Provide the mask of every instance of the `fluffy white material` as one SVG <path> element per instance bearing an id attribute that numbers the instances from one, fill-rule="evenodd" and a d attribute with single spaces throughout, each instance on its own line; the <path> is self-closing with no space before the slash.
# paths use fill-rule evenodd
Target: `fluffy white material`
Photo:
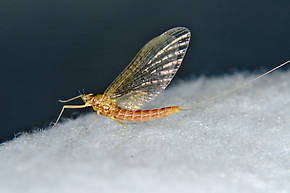
<path id="1" fill-rule="evenodd" d="M 67 120 L 62 122 L 54 128 L 24 135 L 0 146 L 0 191 L 7 193 L 27 192 L 36 193 L 66 192 L 107 193 L 121 193 L 164 192 L 168 193 L 185 192 L 207 193 L 214 192 L 230 193 L 235 192 L 270 192 L 289 192 L 290 188 L 290 71 L 275 73 L 241 90 L 214 102 L 195 106 L 193 110 L 180 112 L 162 119 L 149 122 L 137 123 L 129 123 L 126 129 L 121 125 L 106 117 L 102 117 L 93 125 L 91 130 L 86 130 L 96 118 L 96 113 L 84 114 L 74 120 Z M 234 87 L 244 81 L 254 77 L 241 74 L 214 78 L 200 78 L 193 81 L 180 81 L 169 89 L 160 97 L 153 101 L 153 107 L 161 107 L 171 105 L 189 105 L 203 98 L 212 96 Z"/>

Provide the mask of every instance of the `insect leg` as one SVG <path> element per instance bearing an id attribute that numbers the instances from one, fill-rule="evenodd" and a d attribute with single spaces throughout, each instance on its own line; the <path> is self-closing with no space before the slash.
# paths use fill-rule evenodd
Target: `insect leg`
<path id="1" fill-rule="evenodd" d="M 86 104 L 84 105 L 65 105 L 63 106 L 61 111 L 55 123 L 52 128 L 57 124 L 62 115 L 64 111 L 64 109 L 75 108 L 85 108 L 89 106 L 91 106 Z"/>
<path id="2" fill-rule="evenodd" d="M 59 102 L 64 103 L 65 103 L 75 100 L 75 99 L 83 97 L 83 95 L 78 95 L 80 96 L 77 96 L 67 100 L 58 100 Z"/>
<path id="3" fill-rule="evenodd" d="M 110 117 L 111 119 L 119 123 L 125 127 L 127 127 L 127 124 L 124 123 L 120 121 L 119 120 L 112 117 Z"/>
<path id="4" fill-rule="evenodd" d="M 127 134 L 127 124 L 126 124 L 119 120 L 113 117 L 110 117 L 111 119 L 119 123 L 124 126 L 124 134 L 122 136 L 123 140 L 122 144 L 124 144 L 124 140 Z"/>
<path id="5" fill-rule="evenodd" d="M 100 112 L 98 110 L 97 113 L 97 121 L 99 118 Z"/>
<path id="6" fill-rule="evenodd" d="M 89 125 L 88 129 L 81 133 L 83 134 L 87 134 L 91 131 L 93 127 L 96 123 L 98 120 L 98 118 L 96 119 Z"/>
<path id="7" fill-rule="evenodd" d="M 88 132 L 92 129 L 93 125 L 97 124 L 96 123 L 99 119 L 99 114 L 100 114 L 98 110 L 97 112 L 97 118 L 92 122 L 88 128 L 87 132 Z"/>

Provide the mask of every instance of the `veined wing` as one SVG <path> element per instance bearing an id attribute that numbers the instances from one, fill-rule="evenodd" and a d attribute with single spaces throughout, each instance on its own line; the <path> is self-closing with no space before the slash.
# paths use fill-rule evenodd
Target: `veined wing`
<path id="1" fill-rule="evenodd" d="M 142 48 L 131 62 L 111 84 L 107 89 L 104 94 L 109 97 L 115 100 L 117 104 L 121 107 L 132 110 L 138 110 L 145 103 L 150 101 L 166 88 L 176 73 L 180 66 L 189 44 L 190 38 L 190 32 L 187 28 L 181 27 L 176 27 L 165 32 L 159 36 L 153 39 Z"/>

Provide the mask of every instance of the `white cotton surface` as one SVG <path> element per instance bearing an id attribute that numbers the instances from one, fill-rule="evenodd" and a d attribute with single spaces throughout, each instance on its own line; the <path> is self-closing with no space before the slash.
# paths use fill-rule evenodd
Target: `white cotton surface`
<path id="1" fill-rule="evenodd" d="M 129 123 L 127 128 L 108 118 L 101 116 L 97 122 L 92 125 L 96 117 L 96 113 L 84 114 L 74 120 L 64 120 L 54 128 L 50 128 L 30 134 L 25 134 L 0 146 L 0 192 L 11 193 L 50 193 L 54 192 L 69 193 L 79 192 L 92 193 L 153 193 L 157 192 L 172 193 L 182 192 L 209 193 L 213 192 L 230 193 L 245 192 L 249 193 L 274 192 L 285 193 L 290 191 L 290 71 L 274 73 L 234 93 L 211 102 L 194 106 L 193 110 L 185 111 L 154 121 L 139 123 Z M 242 74 L 213 78 L 201 78 L 190 81 L 178 81 L 160 97 L 153 101 L 152 107 L 162 107 L 172 105 L 189 105 L 197 101 L 213 96 L 255 77 Z M 91 124 L 92 130 L 87 129 Z"/>

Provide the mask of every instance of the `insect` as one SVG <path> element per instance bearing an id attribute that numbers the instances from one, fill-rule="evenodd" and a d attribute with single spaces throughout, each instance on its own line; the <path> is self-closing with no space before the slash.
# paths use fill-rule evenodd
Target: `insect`
<path id="1" fill-rule="evenodd" d="M 187 50 L 190 40 L 191 33 L 186 27 L 176 27 L 165 32 L 150 41 L 142 48 L 131 62 L 111 84 L 103 94 L 99 94 L 95 96 L 92 94 L 86 94 L 80 95 L 68 100 L 60 100 L 60 102 L 68 102 L 81 97 L 85 105 L 64 105 L 55 124 L 57 124 L 64 110 L 70 108 L 82 108 L 91 107 L 99 114 L 109 117 L 115 121 L 125 126 L 126 124 L 120 120 L 140 122 L 141 121 L 148 121 L 161 118 L 177 112 L 182 109 L 178 106 L 173 106 L 151 110 L 141 110 L 142 105 L 152 100 L 164 90 L 172 80 L 180 66 Z"/>
<path id="2" fill-rule="evenodd" d="M 132 61 L 110 85 L 103 94 L 99 94 L 95 96 L 92 94 L 83 94 L 67 100 L 60 100 L 60 102 L 68 102 L 81 97 L 85 105 L 64 105 L 54 125 L 56 125 L 61 117 L 65 109 L 74 108 L 82 108 L 91 107 L 99 114 L 106 116 L 125 126 L 127 125 L 120 120 L 140 122 L 141 121 L 148 121 L 161 118 L 178 112 L 181 110 L 188 110 L 179 106 L 173 106 L 150 110 L 142 110 L 141 107 L 146 103 L 152 100 L 164 90 L 172 80 L 180 66 L 185 55 L 190 41 L 191 32 L 186 28 L 184 27 L 177 27 L 167 31 L 148 42 L 138 53 Z M 195 104 L 186 107 L 191 107 L 195 105 L 211 101 L 231 93 L 259 79 L 289 63 L 290 63 L 290 59 L 263 74 L 241 85 L 230 90 L 226 91 L 221 94 L 207 99 Z"/>

